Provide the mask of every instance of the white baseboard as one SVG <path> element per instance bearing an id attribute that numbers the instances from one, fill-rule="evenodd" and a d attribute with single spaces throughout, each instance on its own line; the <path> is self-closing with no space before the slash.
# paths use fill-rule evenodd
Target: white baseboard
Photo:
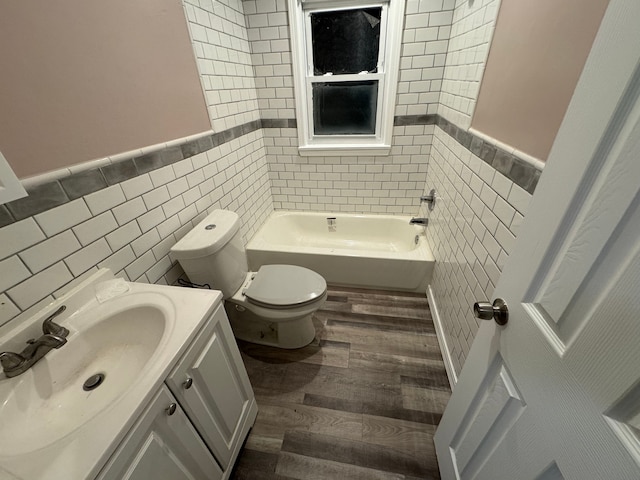
<path id="1" fill-rule="evenodd" d="M 436 333 L 439 343 L 451 389 L 453 390 L 457 382 L 457 377 L 443 327 L 442 322 L 431 286 L 429 284 L 427 291 L 427 297 Z"/>

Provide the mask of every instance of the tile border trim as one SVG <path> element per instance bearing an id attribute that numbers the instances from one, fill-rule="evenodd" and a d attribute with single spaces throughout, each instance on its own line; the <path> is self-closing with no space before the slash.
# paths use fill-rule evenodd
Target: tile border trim
<path id="1" fill-rule="evenodd" d="M 35 215 L 135 177 L 197 155 L 263 128 L 263 120 L 255 120 L 217 133 L 207 132 L 121 154 L 106 158 L 86 162 L 67 168 L 22 180 L 23 185 L 28 192 L 29 196 L 0 205 L 0 228 Z M 291 120 L 284 120 L 286 126 L 291 124 Z"/>
<path id="2" fill-rule="evenodd" d="M 542 170 L 538 168 L 528 161 L 513 153 L 507 151 L 468 130 L 457 126 L 443 117 L 438 115 L 437 126 L 476 156 L 532 195 L 538 183 Z"/>
<path id="3" fill-rule="evenodd" d="M 438 114 L 431 114 L 427 115 L 417 115 L 395 116 L 394 121 L 394 126 L 424 125 L 435 125 L 439 127 L 461 145 L 506 177 L 531 194 L 535 191 L 542 169 L 543 162 L 532 161 L 531 157 L 519 155 L 514 151 L 508 151 L 498 141 L 491 141 L 490 137 L 480 134 L 472 129 L 466 129 L 458 126 Z"/>
<path id="4" fill-rule="evenodd" d="M 207 151 L 258 130 L 268 128 L 297 128 L 297 120 L 293 119 L 259 119 L 216 133 L 210 131 L 102 159 L 94 160 L 22 180 L 29 196 L 0 205 L 0 228 L 124 181 Z M 529 162 L 499 147 L 468 130 L 459 127 L 437 114 L 394 116 L 394 126 L 436 125 L 471 152 L 531 194 L 535 190 L 541 171 Z"/>

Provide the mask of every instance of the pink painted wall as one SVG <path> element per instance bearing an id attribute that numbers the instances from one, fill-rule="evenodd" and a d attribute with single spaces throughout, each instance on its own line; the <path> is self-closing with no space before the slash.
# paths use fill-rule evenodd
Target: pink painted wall
<path id="1" fill-rule="evenodd" d="M 58 0 L 54 1 L 13 0 L 0 2 L 0 149 L 20 178 L 209 130 L 210 124 L 180 0 Z"/>
<path id="2" fill-rule="evenodd" d="M 544 161 L 547 157 L 567 108 L 609 1 L 605 0 L 502 0 L 494 35 L 472 122 L 473 128 L 530 155 Z"/>

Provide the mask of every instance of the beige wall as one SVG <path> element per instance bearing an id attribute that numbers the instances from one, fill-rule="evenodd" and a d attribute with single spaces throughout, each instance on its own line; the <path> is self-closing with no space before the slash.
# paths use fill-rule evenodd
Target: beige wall
<path id="1" fill-rule="evenodd" d="M 0 2 L 0 149 L 20 178 L 209 130 L 210 124 L 180 0 L 62 0 L 52 1 L 21 0 Z"/>
<path id="2" fill-rule="evenodd" d="M 502 0 L 495 32 L 472 123 L 473 128 L 517 149 L 542 160 L 546 160 L 570 100 L 601 21 L 609 0 Z"/>

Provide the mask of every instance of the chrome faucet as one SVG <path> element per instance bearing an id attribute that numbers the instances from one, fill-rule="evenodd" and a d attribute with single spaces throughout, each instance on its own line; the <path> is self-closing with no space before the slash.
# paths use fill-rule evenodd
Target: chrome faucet
<path id="1" fill-rule="evenodd" d="M 67 343 L 67 338 L 69 330 L 53 322 L 53 319 L 65 310 L 66 306 L 62 306 L 57 310 L 44 321 L 42 327 L 43 331 L 43 335 L 36 339 L 27 340 L 27 345 L 21 353 L 7 352 L 0 353 L 0 363 L 6 376 L 10 378 L 21 374 L 30 368 L 48 353 L 53 348 L 57 349 Z"/>
<path id="2" fill-rule="evenodd" d="M 436 201 L 436 193 L 435 189 L 431 189 L 429 193 L 429 194 L 421 196 L 420 197 L 420 202 L 423 203 L 425 202 L 428 203 L 428 207 L 429 211 L 433 211 Z"/>
<path id="3" fill-rule="evenodd" d="M 415 217 L 411 219 L 409 223 L 412 225 L 421 225 L 426 227 L 428 224 L 428 218 L 415 218 Z"/>
<path id="4" fill-rule="evenodd" d="M 59 315 L 66 310 L 66 306 L 62 305 L 54 312 L 48 317 L 44 321 L 42 327 L 44 334 L 49 334 L 62 337 L 67 337 L 69 333 L 68 329 L 57 324 L 52 321 Z"/>

